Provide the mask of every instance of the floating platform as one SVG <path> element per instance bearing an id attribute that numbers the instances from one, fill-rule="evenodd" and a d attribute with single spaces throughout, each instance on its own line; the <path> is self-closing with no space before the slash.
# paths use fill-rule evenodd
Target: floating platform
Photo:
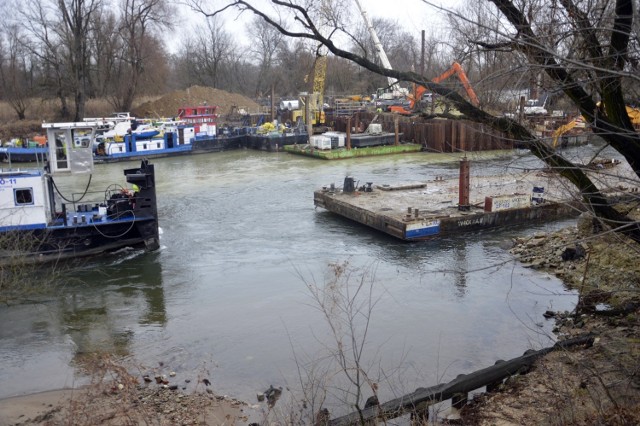
<path id="1" fill-rule="evenodd" d="M 231 150 L 241 149 L 247 136 L 246 134 L 233 134 L 231 135 L 218 135 L 211 137 L 197 138 L 191 142 L 192 150 L 193 153 L 198 153 L 217 152 Z"/>
<path id="2" fill-rule="evenodd" d="M 285 146 L 284 150 L 289 153 L 311 157 L 326 160 L 334 160 L 361 157 L 398 154 L 418 152 L 422 151 L 422 146 L 417 144 L 404 144 L 396 145 L 374 146 L 362 148 L 353 148 L 349 150 L 345 148 L 341 148 L 326 150 L 313 148 L 308 144 L 300 145 Z"/>
<path id="3" fill-rule="evenodd" d="M 314 192 L 314 205 L 405 241 L 417 241 L 499 227 L 572 217 L 580 214 L 568 191 L 569 185 L 561 178 L 540 173 L 516 175 L 471 177 L 469 181 L 470 196 L 468 205 L 459 207 L 459 179 L 446 180 L 438 179 L 427 182 L 408 182 L 391 185 L 375 185 L 371 181 L 360 186 L 352 177 L 346 177 L 344 188 L 337 188 L 332 184 Z"/>
<path id="4" fill-rule="evenodd" d="M 285 146 L 300 144 L 306 144 L 309 138 L 307 133 L 293 132 L 287 133 L 273 132 L 266 134 L 250 134 L 246 136 L 244 143 L 245 147 L 264 151 L 275 152 L 282 151 Z"/>

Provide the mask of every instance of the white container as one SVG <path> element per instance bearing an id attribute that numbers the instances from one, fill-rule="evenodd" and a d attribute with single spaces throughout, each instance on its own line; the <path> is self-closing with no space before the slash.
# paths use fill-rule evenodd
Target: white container
<path id="1" fill-rule="evenodd" d="M 295 110 L 299 109 L 299 100 L 284 100 L 282 101 L 281 101 L 279 106 L 281 110 Z"/>
<path id="2" fill-rule="evenodd" d="M 378 123 L 371 123 L 368 128 L 367 131 L 367 133 L 372 134 L 378 134 L 382 133 L 382 124 Z"/>
<path id="3" fill-rule="evenodd" d="M 331 148 L 331 139 L 332 138 L 321 135 L 315 135 L 311 136 L 311 145 L 316 148 L 322 150 L 330 150 Z"/>

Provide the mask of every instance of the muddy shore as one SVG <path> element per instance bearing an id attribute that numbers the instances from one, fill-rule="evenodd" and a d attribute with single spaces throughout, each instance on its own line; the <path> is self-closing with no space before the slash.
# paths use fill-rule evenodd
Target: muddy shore
<path id="1" fill-rule="evenodd" d="M 555 275 L 563 280 L 567 286 L 578 291 L 580 301 L 573 312 L 546 312 L 546 320 L 555 322 L 554 332 L 560 340 L 588 334 L 594 335 L 594 344 L 552 353 L 539 360 L 529 373 L 508 378 L 498 391 L 477 396 L 462 411 L 462 425 L 521 425 L 525 424 L 572 425 L 635 425 L 640 424 L 640 253 L 638 244 L 622 236 L 602 229 L 588 217 L 581 217 L 577 225 L 548 235 L 539 234 L 516 240 L 511 251 L 519 260 L 532 268 Z"/>

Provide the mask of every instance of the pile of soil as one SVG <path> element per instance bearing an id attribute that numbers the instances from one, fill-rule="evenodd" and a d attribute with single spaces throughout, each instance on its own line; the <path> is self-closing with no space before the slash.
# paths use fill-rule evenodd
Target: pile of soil
<path id="1" fill-rule="evenodd" d="M 180 90 L 169 93 L 154 101 L 146 102 L 134 108 L 132 114 L 137 117 L 152 118 L 159 118 L 176 117 L 179 108 L 189 106 L 196 106 L 207 105 L 218 106 L 217 112 L 222 116 L 233 113 L 235 108 L 240 109 L 244 109 L 246 113 L 256 113 L 260 111 L 260 105 L 255 102 L 246 96 L 209 87 L 193 86 L 184 90 Z"/>
<path id="2" fill-rule="evenodd" d="M 558 276 L 569 287 L 578 291 L 579 301 L 574 312 L 546 312 L 545 317 L 556 322 L 554 331 L 560 340 L 588 334 L 594 336 L 594 343 L 585 347 L 551 353 L 538 361 L 531 373 L 509 377 L 498 392 L 479 395 L 462 412 L 464 424 L 477 425 L 549 424 L 554 425 L 635 425 L 640 423 L 640 278 L 639 245 L 623 236 L 605 229 L 598 229 L 594 232 L 593 222 L 588 216 L 579 220 L 577 226 L 548 235 L 541 234 L 516 240 L 512 253 L 528 266 Z M 629 215 L 637 219 L 640 214 L 636 209 Z"/>

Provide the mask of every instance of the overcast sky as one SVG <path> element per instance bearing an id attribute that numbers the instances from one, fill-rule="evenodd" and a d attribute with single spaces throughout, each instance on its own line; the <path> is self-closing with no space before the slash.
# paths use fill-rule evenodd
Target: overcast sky
<path id="1" fill-rule="evenodd" d="M 386 18 L 396 21 L 407 31 L 413 34 L 419 39 L 421 30 L 425 30 L 429 34 L 433 30 L 439 30 L 446 26 L 446 18 L 444 13 L 426 4 L 421 0 L 360 0 L 370 19 L 379 18 Z M 237 13 L 228 10 L 223 16 L 228 31 L 235 33 L 242 43 L 248 43 L 245 27 L 253 16 L 248 13 L 243 14 L 240 19 L 236 21 Z M 182 10 L 185 17 L 182 24 L 178 26 L 173 36 L 169 36 L 168 42 L 170 50 L 174 50 L 178 47 L 176 42 L 193 29 L 193 24 L 204 20 L 201 15 L 187 12 L 184 7 Z M 431 2 L 451 7 L 465 0 L 453 0 L 443 1 L 435 0 Z M 353 13 L 359 13 L 354 0 L 352 1 Z M 211 0 L 209 4 L 221 4 L 217 1 Z M 261 2 L 266 0 L 257 0 L 256 4 Z"/>
<path id="2" fill-rule="evenodd" d="M 388 18 L 396 21 L 400 24 L 406 26 L 405 29 L 410 32 L 420 33 L 423 30 L 429 31 L 431 27 L 442 27 L 446 20 L 444 13 L 426 4 L 421 0 L 361 0 L 361 3 L 366 10 L 370 18 Z M 436 0 L 431 2 L 437 4 L 442 4 L 450 8 L 461 2 L 459 0 L 440 1 Z"/>

